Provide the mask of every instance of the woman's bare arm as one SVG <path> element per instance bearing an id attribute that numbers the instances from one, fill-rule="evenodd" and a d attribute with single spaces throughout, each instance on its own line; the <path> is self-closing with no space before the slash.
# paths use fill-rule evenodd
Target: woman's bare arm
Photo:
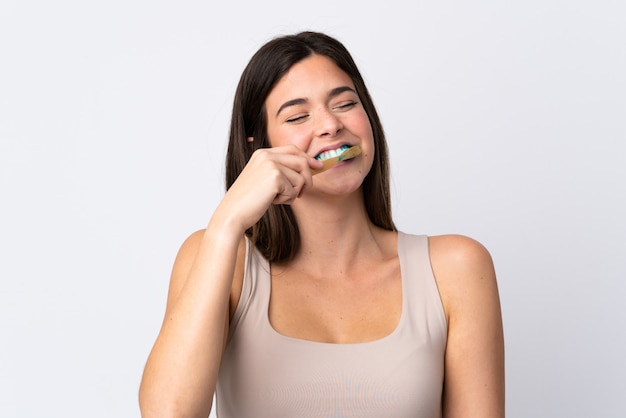
<path id="1" fill-rule="evenodd" d="M 245 245 L 241 234 L 229 234 L 225 225 L 211 225 L 205 230 L 194 233 L 183 244 L 177 256 L 172 272 L 166 312 L 162 327 L 146 365 L 140 389 L 140 405 L 143 418 L 160 417 L 207 417 L 210 411 L 222 354 L 228 329 L 229 301 L 233 296 L 237 298 L 241 289 L 242 269 Z"/>
<path id="2" fill-rule="evenodd" d="M 294 146 L 286 146 L 257 150 L 218 206 L 206 229 L 191 235 L 181 247 L 172 271 L 166 311 L 162 327 L 146 364 L 139 394 L 141 411 L 144 418 L 209 417 L 228 327 L 230 310 L 236 305 L 241 291 L 245 245 L 242 239 L 244 231 L 255 223 L 271 204 L 291 204 L 312 182 L 310 167 L 317 168 L 322 164 Z"/>
<path id="3" fill-rule="evenodd" d="M 489 253 L 481 244 L 469 238 L 461 236 L 450 235 L 431 238 L 430 242 L 432 263 L 448 320 L 448 340 L 446 349 L 443 412 L 444 418 L 503 418 L 505 414 L 504 395 L 504 352 L 503 331 L 498 290 L 493 264 Z"/>

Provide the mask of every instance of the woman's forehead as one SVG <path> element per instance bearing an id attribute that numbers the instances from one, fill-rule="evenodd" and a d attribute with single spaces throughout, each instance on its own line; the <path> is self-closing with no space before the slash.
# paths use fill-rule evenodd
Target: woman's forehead
<path id="1" fill-rule="evenodd" d="M 297 63 L 292 66 L 283 77 L 279 80 L 271 91 L 266 100 L 267 106 L 281 106 L 286 100 L 305 99 L 312 99 L 319 96 L 330 94 L 332 91 L 342 87 L 348 87 L 355 91 L 354 84 L 350 76 L 338 67 L 330 58 L 320 55 L 312 55 Z"/>

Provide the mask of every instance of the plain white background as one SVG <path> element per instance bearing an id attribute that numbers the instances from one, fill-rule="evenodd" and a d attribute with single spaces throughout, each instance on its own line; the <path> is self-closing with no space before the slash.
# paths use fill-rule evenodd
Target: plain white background
<path id="1" fill-rule="evenodd" d="M 284 1 L 240 2 L 115 0 L 106 2 L 3 0 L 0 13 L 0 417 L 138 417 L 137 391 L 143 366 L 161 322 L 171 265 L 178 247 L 189 233 L 204 226 L 223 193 L 223 164 L 232 97 L 240 72 L 254 51 L 273 36 L 308 29 L 325 31 L 339 38 L 350 49 L 367 82 L 386 128 L 391 153 L 394 215 L 400 229 L 413 233 L 470 235 L 487 245 L 494 258 L 499 278 L 506 337 L 507 417 L 624 417 L 626 385 L 625 285 L 626 215 L 626 4 L 621 1 L 543 1 L 404 2 L 323 1 L 302 3 Z"/>

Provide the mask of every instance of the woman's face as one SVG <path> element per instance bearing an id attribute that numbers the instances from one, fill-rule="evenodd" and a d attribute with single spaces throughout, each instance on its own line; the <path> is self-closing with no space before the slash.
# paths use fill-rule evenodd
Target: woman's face
<path id="1" fill-rule="evenodd" d="M 316 176 L 313 184 L 340 182 L 346 185 L 353 184 L 358 187 L 371 168 L 375 149 L 371 125 L 350 77 L 325 56 L 313 55 L 296 64 L 283 76 L 270 93 L 265 101 L 267 116 L 267 132 L 271 147 L 293 144 L 311 156 L 324 159 L 324 152 L 335 150 L 345 145 L 349 146 L 360 145 L 363 151 L 358 157 L 340 163 L 331 169 Z"/>

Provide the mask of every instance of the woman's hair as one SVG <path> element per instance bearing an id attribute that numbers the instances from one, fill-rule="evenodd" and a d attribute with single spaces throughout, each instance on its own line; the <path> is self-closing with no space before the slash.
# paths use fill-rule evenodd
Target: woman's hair
<path id="1" fill-rule="evenodd" d="M 360 73 L 350 54 L 342 43 L 327 35 L 315 32 L 302 32 L 297 34 L 279 37 L 269 41 L 254 54 L 241 76 L 234 99 L 226 162 L 226 190 L 230 188 L 242 171 L 256 149 L 270 147 L 267 131 L 265 100 L 279 80 L 297 63 L 312 55 L 321 55 L 329 58 L 352 79 L 357 93 L 368 116 L 372 129 L 375 149 L 373 164 L 362 185 L 365 207 L 371 222 L 384 229 L 396 230 L 391 215 L 388 152 L 383 128 L 371 98 Z M 289 205 L 271 205 L 261 219 L 245 232 L 261 252 L 270 262 L 290 261 L 300 249 L 300 236 L 294 213 Z M 253 137 L 253 142 L 248 142 L 249 137 Z"/>

